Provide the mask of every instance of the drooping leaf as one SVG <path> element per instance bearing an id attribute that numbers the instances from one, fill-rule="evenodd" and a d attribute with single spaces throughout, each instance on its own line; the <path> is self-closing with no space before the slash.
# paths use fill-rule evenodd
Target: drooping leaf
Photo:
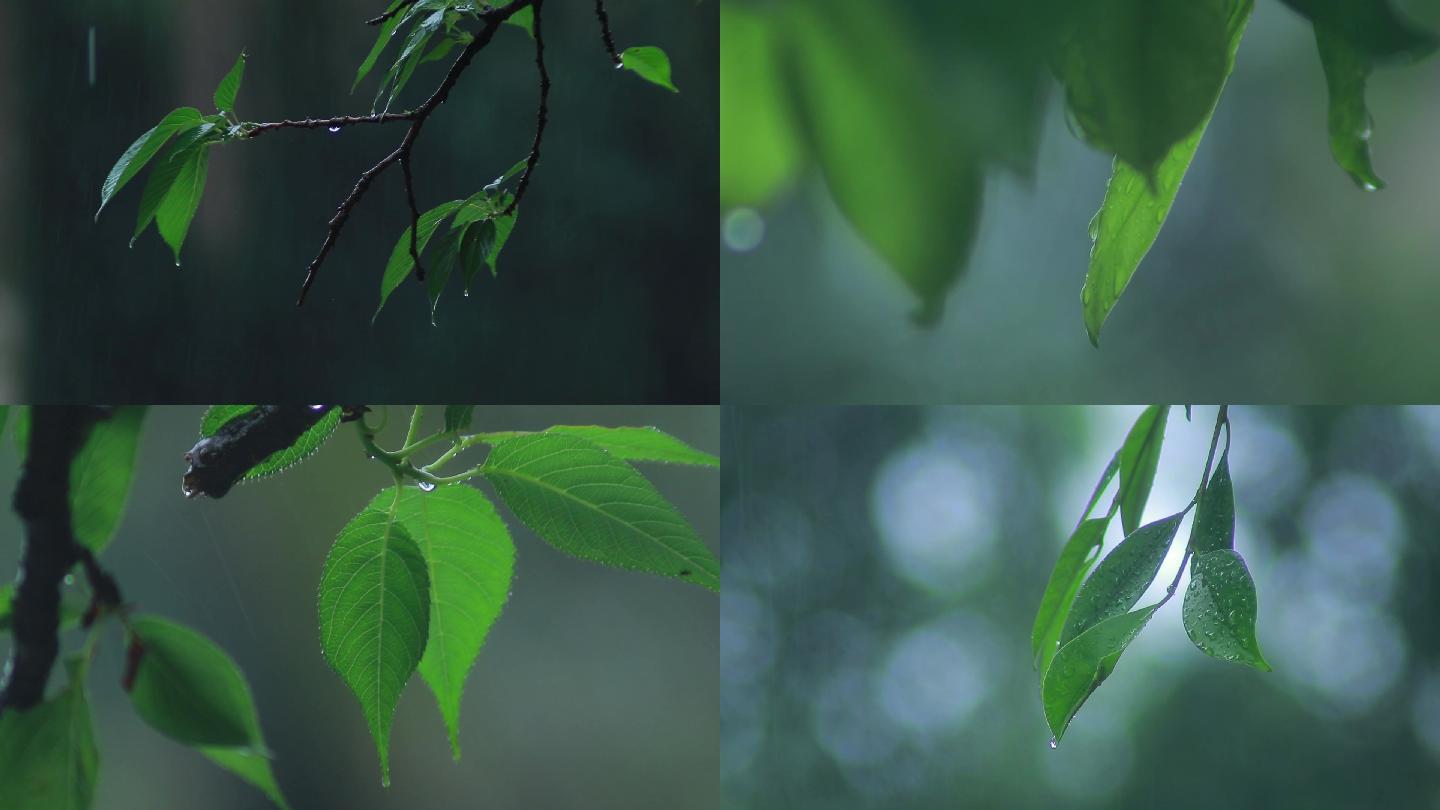
<path id="1" fill-rule="evenodd" d="M 146 410 L 145 406 L 123 406 L 115 409 L 110 418 L 97 421 L 71 465 L 70 498 L 74 535 L 79 542 L 97 553 L 107 546 L 120 522 L 130 491 L 140 430 Z"/>
<path id="2" fill-rule="evenodd" d="M 444 430 L 448 432 L 465 430 L 470 426 L 475 406 L 471 405 L 447 405 L 444 412 Z"/>
<path id="3" fill-rule="evenodd" d="M 301 435 L 290 447 L 272 454 L 246 472 L 240 480 L 252 480 L 283 472 L 312 456 L 335 431 L 339 424 L 342 414 L 340 408 L 331 408 L 323 417 Z M 227 422 L 257 407 L 254 405 L 213 405 L 203 414 L 200 432 L 202 438 L 212 436 Z"/>
<path id="4" fill-rule="evenodd" d="M 718 467 L 720 462 L 716 456 L 696 450 L 680 440 L 654 427 L 618 427 L 557 425 L 546 429 L 547 433 L 559 433 L 578 436 L 586 439 L 607 451 L 614 457 L 628 461 L 656 462 Z"/>
<path id="5" fill-rule="evenodd" d="M 1437 40 L 1433 34 L 1419 29 L 1396 11 L 1391 0 L 1283 0 L 1286 4 L 1312 21 L 1316 28 L 1324 27 L 1343 39 L 1364 56 L 1379 60 L 1412 61 L 1428 56 L 1436 50 Z"/>
<path id="6" fill-rule="evenodd" d="M 410 252 L 410 236 L 411 230 L 408 226 L 393 248 L 382 278 L 380 300 L 374 317 L 377 317 L 391 293 L 414 271 L 414 261 Z M 417 239 L 416 248 L 422 252 L 443 220 L 460 207 L 463 201 L 456 200 L 444 203 L 423 213 L 418 219 Z"/>
<path id="7" fill-rule="evenodd" d="M 259 750 L 264 748 L 252 696 L 240 668 L 226 653 L 206 637 L 177 623 L 155 616 L 136 616 L 128 623 L 142 650 L 129 696 L 137 712 L 148 725 L 173 739 L 191 746 L 249 747 Z"/>
<path id="8" fill-rule="evenodd" d="M 816 4 L 792 3 L 785 5 L 796 89 L 812 148 L 835 203 L 860 236 L 921 301 L 914 318 L 921 326 L 937 322 L 947 293 L 964 269 L 978 220 L 983 177 L 968 150 L 954 148 L 953 131 L 932 90 L 932 78 L 890 11 L 875 3 Z M 885 54 L 884 58 L 865 59 L 863 54 Z"/>
<path id="9" fill-rule="evenodd" d="M 487 261 L 493 276 L 498 276 L 498 258 L 515 226 L 519 211 L 518 206 L 511 214 L 504 216 L 499 216 L 494 219 L 495 233 L 492 244 L 488 252 Z"/>
<path id="10" fill-rule="evenodd" d="M 9 810 L 88 810 L 92 804 L 99 762 L 92 717 L 84 682 L 88 666 L 79 655 L 66 660 L 69 682 L 65 689 L 37 706 L 25 711 L 9 709 L 0 715 L 0 806 Z"/>
<path id="11" fill-rule="evenodd" d="M 1053 569 L 1042 598 L 1032 631 L 1032 653 L 1035 668 L 1043 680 L 1051 660 L 1058 649 L 1060 635 L 1082 581 L 1098 557 L 1110 520 L 1108 516 L 1082 521 L 1067 541 Z"/>
<path id="12" fill-rule="evenodd" d="M 1140 524 L 1153 483 L 1163 443 L 1169 407 L 1165 405 L 1152 405 L 1147 407 L 1133 425 L 1120 451 L 1120 506 L 1123 529 L 1127 535 L 1133 533 Z"/>
<path id="13" fill-rule="evenodd" d="M 329 663 L 357 696 L 376 745 L 382 769 L 382 784 L 388 786 L 388 739 L 396 702 L 404 686 L 422 658 L 429 628 L 430 594 L 426 563 L 420 550 L 405 528 L 390 513 L 367 508 L 342 529 L 326 560 L 320 584 L 318 605 L 322 652 Z"/>
<path id="14" fill-rule="evenodd" d="M 195 152 L 204 148 L 205 141 L 215 129 L 213 123 L 205 122 L 187 130 L 166 148 L 146 181 L 137 215 L 137 223 L 130 243 L 132 247 L 135 241 L 155 218 L 160 207 L 167 199 Z M 172 202 L 170 227 L 173 233 L 176 223 L 176 218 L 181 213 Z M 195 167 L 191 166 L 191 187 L 195 178 Z"/>
<path id="15" fill-rule="evenodd" d="M 401 22 L 408 18 L 408 14 L 414 12 L 413 4 L 403 15 L 395 13 L 398 8 L 405 0 L 393 0 L 391 4 L 386 8 L 386 12 L 393 15 L 381 25 L 375 42 L 370 51 L 357 70 L 356 76 L 352 84 L 352 94 L 363 79 L 373 67 L 381 53 L 388 44 Z"/>
<path id="16" fill-rule="evenodd" d="M 568 554 L 609 565 L 677 578 L 717 591 L 720 586 L 720 563 L 687 522 L 636 470 L 586 439 L 572 435 L 541 433 L 516 437 L 496 444 L 481 470 L 516 516 L 540 537 Z"/>
<path id="17" fill-rule="evenodd" d="M 224 112 L 233 113 L 236 99 L 243 77 L 246 59 L 246 53 L 242 50 L 233 67 L 222 79 L 215 91 L 213 99 L 217 110 Z"/>
<path id="18" fill-rule="evenodd" d="M 1092 693 L 1113 671 L 1120 656 L 1143 628 L 1159 606 L 1155 605 L 1109 618 L 1093 626 L 1060 648 L 1045 675 L 1042 690 L 1042 700 L 1048 725 L 1054 735 L 1053 744 L 1059 742 L 1075 714 Z"/>
<path id="19" fill-rule="evenodd" d="M 1264 671 L 1271 671 L 1258 646 L 1255 628 L 1257 609 L 1256 588 L 1242 556 L 1231 548 L 1194 554 L 1191 566 L 1191 579 L 1183 601 L 1182 618 L 1186 631 L 1193 643 L 1206 654 L 1222 660 L 1245 664 Z"/>
<path id="20" fill-rule="evenodd" d="M 460 256 L 461 243 L 467 230 L 458 230 L 452 229 L 442 236 L 438 250 L 427 268 L 425 284 L 430 304 L 431 322 L 435 326 L 435 318 L 439 300 Z"/>
<path id="21" fill-rule="evenodd" d="M 191 107 L 181 107 L 167 114 L 157 125 L 140 136 L 118 159 L 102 184 L 100 205 L 95 214 L 96 220 L 108 201 L 148 164 L 150 160 L 172 136 L 199 125 L 202 120 L 201 112 Z"/>
<path id="22" fill-rule="evenodd" d="M 671 77 L 671 65 L 668 56 L 661 48 L 653 46 L 635 46 L 624 49 L 621 53 L 621 67 L 634 73 L 650 82 L 677 93 L 678 89 L 673 83 Z"/>
<path id="23" fill-rule="evenodd" d="M 1208 484 L 1202 493 L 1198 502 L 1190 540 L 1190 548 L 1196 556 L 1211 551 L 1233 548 L 1235 527 L 1233 487 L 1228 467 L 1228 448 L 1222 455 Z"/>
<path id="24" fill-rule="evenodd" d="M 262 753 L 249 748 L 200 747 L 199 751 L 218 766 L 230 772 L 261 791 L 281 810 L 289 810 L 289 806 L 274 778 L 270 759 Z"/>
<path id="25" fill-rule="evenodd" d="M 425 559 L 430 588 L 428 640 L 418 670 L 434 694 L 448 729 L 453 754 L 458 761 L 460 751 L 458 739 L 459 710 L 465 679 L 490 629 L 508 598 L 514 563 L 514 547 L 507 529 L 488 498 L 472 487 L 451 484 L 427 493 L 415 487 L 403 488 L 396 518 L 418 545 Z M 394 493 L 382 492 L 368 508 L 373 511 L 387 509 Z"/>
<path id="26" fill-rule="evenodd" d="M 1097 346 L 1101 329 L 1155 240 L 1166 218 L 1219 99 L 1218 88 L 1211 107 L 1198 126 L 1170 149 L 1155 169 L 1152 188 L 1150 180 L 1124 161 L 1116 160 L 1102 206 L 1089 226 L 1092 245 L 1088 269 L 1082 293 L 1083 318 L 1091 343 Z M 1253 6 L 1252 0 L 1232 0 L 1232 11 L 1229 17 L 1226 77 L 1233 67 L 1235 54 Z"/>
<path id="27" fill-rule="evenodd" d="M 462 274 L 463 288 L 468 294 L 474 277 L 482 266 L 486 264 L 490 252 L 494 245 L 496 233 L 496 226 L 494 220 L 485 220 L 466 227 L 460 249 L 459 264 Z"/>
<path id="28" fill-rule="evenodd" d="M 207 174 L 209 150 L 204 142 L 185 152 L 184 161 L 174 181 L 155 211 L 156 226 L 163 239 L 171 248 L 174 255 L 176 266 L 180 266 L 180 254 L 182 246 L 204 190 Z"/>
<path id="29" fill-rule="evenodd" d="M 1062 647 L 1096 625 L 1133 608 L 1158 573 L 1184 515 L 1182 512 L 1143 526 L 1128 536 L 1109 553 L 1085 582 L 1080 586 L 1059 638 Z"/>
<path id="30" fill-rule="evenodd" d="M 726 2 L 720 5 L 720 206 L 765 203 L 792 181 L 803 157 L 803 148 L 796 131 L 790 104 L 785 94 L 775 14 L 760 7 Z"/>
<path id="31" fill-rule="evenodd" d="M 1226 24 L 1231 6 L 1239 0 L 1096 0 L 1082 13 L 1075 14 L 1073 25 L 1064 32 L 1056 60 L 1056 72 L 1066 91 L 1067 105 L 1073 120 L 1090 143 L 1116 155 L 1155 185 L 1157 167 L 1172 148 L 1202 124 L 1213 107 L 1228 74 Z"/>
<path id="32" fill-rule="evenodd" d="M 445 11 L 441 9 L 435 11 L 413 27 L 406 39 L 399 56 L 382 81 L 376 95 L 375 106 L 379 106 L 379 99 L 389 88 L 389 95 L 384 108 L 387 112 L 391 105 L 407 83 L 423 57 L 426 45 L 444 22 Z"/>
<path id="33" fill-rule="evenodd" d="M 1330 148 L 1335 161 L 1361 190 L 1372 191 L 1384 188 L 1385 183 L 1375 172 L 1371 163 L 1369 144 L 1373 122 L 1365 101 L 1365 85 L 1372 67 L 1371 59 L 1342 36 L 1317 23 L 1314 32 L 1328 89 L 1329 101 L 1327 118 Z"/>

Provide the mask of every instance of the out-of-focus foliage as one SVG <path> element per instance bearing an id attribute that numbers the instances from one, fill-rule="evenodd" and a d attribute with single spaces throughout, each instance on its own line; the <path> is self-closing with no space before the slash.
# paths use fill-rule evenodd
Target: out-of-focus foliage
<path id="1" fill-rule="evenodd" d="M 783 800 L 832 807 L 1155 808 L 1157 801 L 1184 810 L 1222 806 L 1291 808 L 1426 807 L 1440 791 L 1440 549 L 1431 539 L 1440 516 L 1440 408 L 1230 408 L 1235 433 L 1226 464 L 1235 496 L 1235 548 L 1243 550 L 1260 595 L 1258 627 L 1271 675 L 1197 654 L 1176 604 L 1156 612 L 1054 751 L 1034 676 L 1028 631 L 1052 565 L 1101 471 L 1142 409 L 1130 407 L 756 408 L 727 409 L 722 498 L 724 581 L 721 611 L 722 791 L 733 809 L 768 808 Z M 1208 409 L 1196 408 L 1194 425 L 1174 411 L 1144 521 L 1175 513 L 1193 497 L 1211 438 Z M 1174 576 L 1184 550 L 1178 541 L 1139 604 L 1153 605 Z M 1175 595 L 1207 584 L 1187 574 Z"/>

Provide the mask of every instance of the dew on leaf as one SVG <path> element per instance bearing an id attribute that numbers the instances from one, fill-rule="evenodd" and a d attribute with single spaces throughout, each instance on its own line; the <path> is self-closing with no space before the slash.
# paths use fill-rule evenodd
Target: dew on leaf
<path id="1" fill-rule="evenodd" d="M 433 482 L 427 481 L 420 481 L 418 484 L 419 489 L 425 492 L 431 492 L 437 487 Z"/>

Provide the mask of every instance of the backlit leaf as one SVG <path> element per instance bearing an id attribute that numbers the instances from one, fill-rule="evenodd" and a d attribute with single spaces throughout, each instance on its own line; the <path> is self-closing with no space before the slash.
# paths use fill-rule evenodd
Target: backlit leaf
<path id="1" fill-rule="evenodd" d="M 206 122 L 187 130 L 168 147 L 158 160 L 146 182 L 137 214 L 137 223 L 130 242 L 131 246 L 157 216 L 158 211 L 189 164 L 190 183 L 192 190 L 196 176 L 196 167 L 191 164 L 191 157 L 199 150 L 204 149 L 205 141 L 215 129 L 214 124 Z M 172 202 L 168 213 L 170 220 L 169 227 L 173 235 L 178 224 L 177 219 L 182 212 L 176 202 Z M 186 194 L 182 185 L 181 195 Z"/>
<path id="2" fill-rule="evenodd" d="M 1190 548 L 1196 556 L 1206 552 L 1233 548 L 1235 527 L 1233 487 L 1228 467 L 1228 448 L 1222 455 L 1211 477 L 1198 502 L 1190 540 Z"/>
<path id="3" fill-rule="evenodd" d="M 380 300 L 374 318 L 378 315 L 390 295 L 414 270 L 414 261 L 411 254 L 410 234 L 412 229 L 407 227 L 393 248 L 382 278 Z M 422 252 L 443 220 L 460 207 L 463 201 L 453 200 L 442 204 L 425 212 L 418 218 L 417 241 L 416 248 Z"/>
<path id="4" fill-rule="evenodd" d="M 143 169 L 157 152 L 172 136 L 199 125 L 202 119 L 201 113 L 193 107 L 183 107 L 175 110 L 165 116 L 157 125 L 140 136 L 118 159 L 102 184 L 100 205 L 95 214 L 96 219 L 110 199 L 117 193 L 137 174 Z"/>
<path id="5" fill-rule="evenodd" d="M 722 207 L 766 202 L 791 182 L 803 158 L 803 148 L 795 128 L 789 100 L 786 96 L 774 9 L 726 2 L 720 5 L 720 199 Z"/>
<path id="6" fill-rule="evenodd" d="M 228 73 L 224 76 L 214 92 L 213 100 L 217 109 L 223 112 L 233 113 L 236 99 L 243 77 L 246 59 L 246 55 L 243 49 L 234 65 Z"/>
<path id="7" fill-rule="evenodd" d="M 542 538 L 568 554 L 609 565 L 676 578 L 718 591 L 720 587 L 720 563 L 683 517 L 634 468 L 582 437 L 569 435 L 542 433 L 516 437 L 496 444 L 481 470 L 517 517 Z"/>
<path id="8" fill-rule="evenodd" d="M 1108 517 L 1083 520 L 1067 541 L 1053 569 L 1042 598 L 1032 631 L 1032 652 L 1035 667 L 1042 679 L 1058 647 L 1061 631 L 1069 614 L 1076 594 L 1085 576 L 1096 560 L 1110 521 Z"/>
<path id="9" fill-rule="evenodd" d="M 1167 405 L 1152 405 L 1147 407 L 1133 425 L 1120 451 L 1120 506 L 1123 530 L 1128 535 L 1134 532 L 1142 519 L 1152 486 L 1162 447 L 1169 409 Z"/>
<path id="10" fill-rule="evenodd" d="M 1191 579 L 1184 598 L 1182 616 L 1186 631 L 1193 643 L 1206 654 L 1222 660 L 1245 664 L 1264 671 L 1272 670 L 1259 650 L 1255 629 L 1257 602 L 1254 582 L 1241 555 L 1230 548 L 1203 553 L 1196 553 L 1191 564 Z"/>
<path id="11" fill-rule="evenodd" d="M 116 408 L 109 418 L 97 421 L 71 465 L 70 497 L 74 535 L 78 541 L 95 552 L 101 551 L 108 545 L 122 517 L 131 487 L 138 442 L 146 406 L 122 406 Z"/>
<path id="12" fill-rule="evenodd" d="M 355 694 L 376 744 L 382 770 L 382 784 L 389 785 L 388 758 L 389 734 L 398 697 L 422 658 L 428 632 L 431 599 L 425 559 L 406 529 L 387 511 L 366 508 L 341 530 L 326 560 L 320 584 L 318 607 L 322 654 Z"/>
<path id="13" fill-rule="evenodd" d="M 668 56 L 661 48 L 653 46 L 637 46 L 627 48 L 620 54 L 622 67 L 655 84 L 677 93 L 678 89 L 673 83 L 671 77 L 671 65 Z"/>
<path id="14" fill-rule="evenodd" d="M 1079 589 L 1060 637 L 1061 647 L 1099 623 L 1130 610 L 1137 602 L 1155 578 L 1184 516 L 1182 512 L 1143 526 L 1128 536 L 1109 553 Z"/>
<path id="15" fill-rule="evenodd" d="M 154 214 L 157 228 L 165 242 L 171 247 L 177 267 L 179 266 L 181 249 L 196 211 L 206 183 L 209 151 L 206 143 L 200 143 L 183 154 L 183 163 L 169 189 L 157 207 Z"/>
<path id="16" fill-rule="evenodd" d="M 1363 190 L 1372 191 L 1384 188 L 1385 183 L 1375 172 L 1371 163 L 1369 144 L 1372 128 L 1371 116 L 1365 102 L 1365 85 L 1372 68 L 1371 59 L 1342 36 L 1317 23 L 1314 32 L 1326 80 L 1329 98 L 1327 119 L 1330 148 L 1336 163 L 1347 172 L 1356 185 Z"/>
<path id="17" fill-rule="evenodd" d="M 1091 342 L 1097 346 L 1101 329 L 1155 240 L 1169 212 L 1184 176 L 1194 156 L 1219 97 L 1218 87 L 1209 111 L 1197 127 L 1172 147 L 1160 161 L 1152 179 L 1122 160 L 1115 161 L 1102 206 L 1090 225 L 1092 248 L 1082 295 L 1083 320 Z M 1232 0 L 1227 30 L 1226 76 L 1233 67 L 1235 54 L 1253 6 L 1252 0 Z"/>
<path id="18" fill-rule="evenodd" d="M 1159 605 L 1155 605 L 1107 619 L 1093 626 L 1066 644 L 1058 651 L 1045 675 L 1042 690 L 1042 700 L 1047 722 L 1054 735 L 1053 743 L 1059 743 L 1075 714 L 1092 693 L 1113 671 L 1120 656 L 1143 628 Z"/>

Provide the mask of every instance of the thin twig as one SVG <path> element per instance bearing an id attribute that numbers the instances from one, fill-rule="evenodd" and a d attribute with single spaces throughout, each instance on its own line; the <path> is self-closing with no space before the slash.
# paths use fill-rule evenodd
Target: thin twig
<path id="1" fill-rule="evenodd" d="M 282 129 L 307 129 L 324 128 L 335 130 L 344 127 L 362 124 L 375 124 L 414 120 L 415 110 L 401 113 L 383 113 L 364 116 L 339 116 L 327 118 L 294 120 L 288 119 L 280 121 L 251 124 L 243 133 L 243 138 L 253 138 L 271 131 Z"/>
<path id="2" fill-rule="evenodd" d="M 612 62 L 617 68 L 622 66 L 623 62 L 615 46 L 607 12 L 604 5 L 604 0 L 596 0 L 595 7 L 601 30 L 602 40 Z"/>
<path id="3" fill-rule="evenodd" d="M 538 5 L 539 0 L 512 0 L 505 5 L 482 12 L 478 15 L 483 25 L 474 38 L 461 52 L 434 93 L 420 105 L 407 113 L 362 117 L 353 123 L 378 123 L 388 120 L 410 120 L 410 125 L 399 147 L 362 174 L 356 185 L 342 202 L 329 223 L 326 235 L 319 252 L 309 265 L 296 306 L 302 305 L 317 276 L 319 268 L 330 251 L 353 208 L 363 196 L 375 178 L 397 161 L 408 160 L 415 141 L 429 116 L 444 103 L 459 78 L 479 51 L 487 46 L 502 23 L 524 8 Z M 331 126 L 336 119 L 320 119 L 329 121 Z"/>
<path id="4" fill-rule="evenodd" d="M 532 173 L 539 160 L 543 135 L 548 119 L 548 95 L 550 88 L 550 81 L 544 60 L 544 43 L 541 25 L 541 12 L 543 0 L 535 0 L 533 7 L 533 32 L 536 49 L 536 63 L 539 79 L 539 98 L 535 136 L 525 169 L 517 186 L 514 196 L 500 216 L 508 216 L 513 214 L 529 185 Z"/>
<path id="5" fill-rule="evenodd" d="M 382 24 L 415 2 L 415 0 L 404 0 L 392 9 L 365 21 L 365 25 L 376 26 Z"/>
<path id="6" fill-rule="evenodd" d="M 1226 433 L 1226 452 L 1228 452 L 1230 440 L 1230 426 L 1228 416 L 1228 405 L 1220 405 L 1218 411 L 1206 462 L 1199 487 L 1194 497 L 1186 508 L 1186 512 L 1197 505 L 1208 484 L 1222 425 Z M 1193 547 L 1187 542 L 1185 553 L 1165 596 L 1159 604 L 1164 604 L 1174 595 L 1184 571 L 1193 553 Z"/>

